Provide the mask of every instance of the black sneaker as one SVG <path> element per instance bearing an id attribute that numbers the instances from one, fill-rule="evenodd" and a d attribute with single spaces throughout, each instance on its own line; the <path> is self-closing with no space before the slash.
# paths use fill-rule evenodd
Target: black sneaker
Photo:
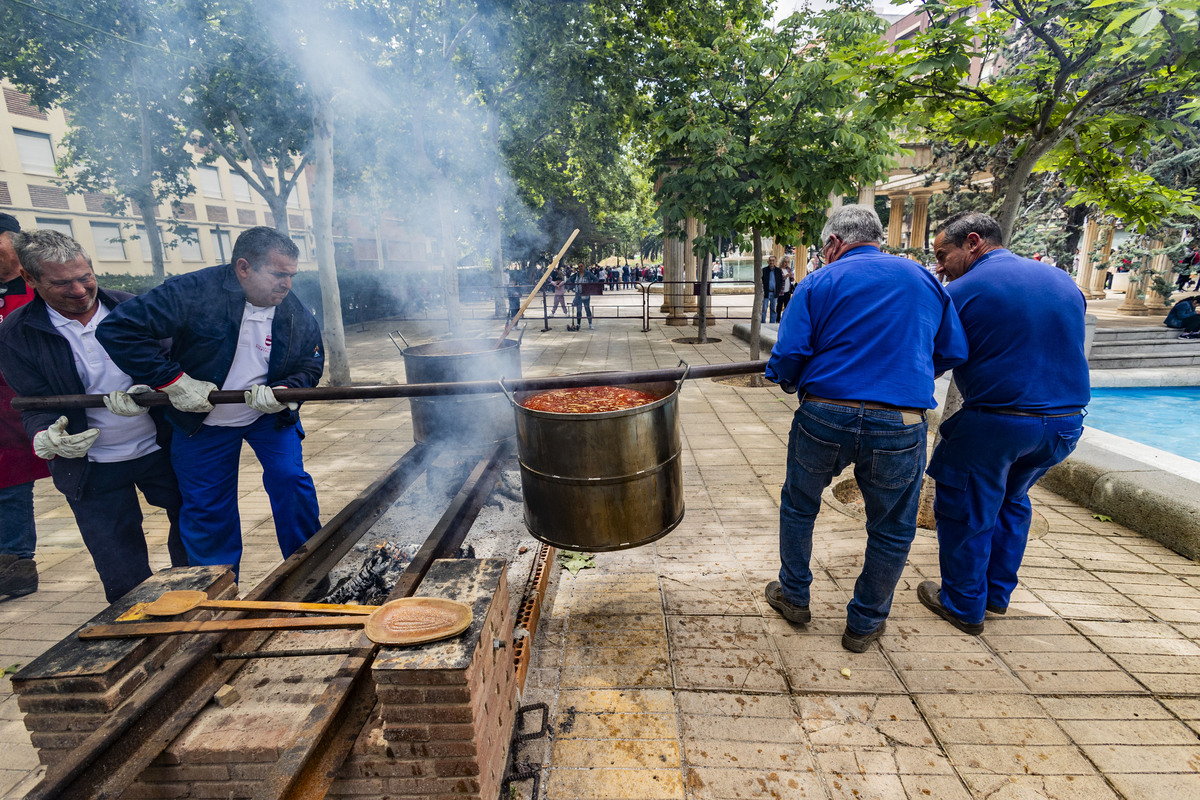
<path id="1" fill-rule="evenodd" d="M 844 631 L 842 639 L 842 646 L 847 650 L 856 653 L 861 653 L 866 651 L 872 643 L 876 642 L 883 634 L 886 628 L 886 620 L 872 632 L 865 634 L 857 634 L 853 632 L 847 627 Z"/>
<path id="2" fill-rule="evenodd" d="M 6 554 L 0 556 L 0 600 L 9 599 L 34 593 L 38 587 L 38 576 L 35 561 L 31 558 L 19 558 L 14 555 Z"/>
<path id="3" fill-rule="evenodd" d="M 768 604 L 782 615 L 787 621 L 798 624 L 807 624 L 811 619 L 811 614 L 808 606 L 797 606 L 788 601 L 782 594 L 781 586 L 778 581 L 772 581 L 767 584 L 764 593 Z"/>
<path id="4" fill-rule="evenodd" d="M 1200 339 L 1200 330 L 1197 331 L 1187 332 L 1181 334 L 1178 338 L 1183 339 Z"/>
<path id="5" fill-rule="evenodd" d="M 918 587 L 917 592 L 918 598 L 923 605 L 961 631 L 970 635 L 979 636 L 984 630 L 984 623 L 968 623 L 953 615 L 940 601 L 940 584 L 933 581 L 923 581 Z"/>
<path id="6" fill-rule="evenodd" d="M 986 612 L 998 615 L 1005 615 L 1007 612 L 1007 606 L 1001 606 L 990 604 L 986 604 Z"/>

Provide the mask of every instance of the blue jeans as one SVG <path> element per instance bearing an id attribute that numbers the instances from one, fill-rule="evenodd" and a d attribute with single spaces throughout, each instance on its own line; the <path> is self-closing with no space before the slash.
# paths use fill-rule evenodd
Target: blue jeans
<path id="1" fill-rule="evenodd" d="M 1027 491 L 1052 467 L 1072 453 L 1082 433 L 1082 414 L 1065 417 L 1011 416 L 964 408 L 941 425 L 942 437 L 927 470 L 936 483 L 934 510 L 937 527 L 942 587 L 940 600 L 951 613 L 968 623 L 983 622 L 987 604 L 1005 609 L 1017 584 L 1017 574 L 1025 550 L 1032 513 Z"/>
<path id="2" fill-rule="evenodd" d="M 764 295 L 760 322 L 767 323 L 768 312 L 770 316 L 770 323 L 778 323 L 779 319 L 778 297 L 775 292 L 768 292 Z"/>
<path id="3" fill-rule="evenodd" d="M 34 557 L 36 544 L 36 533 L 34 517 L 33 490 L 34 482 L 30 481 L 12 486 L 0 488 L 0 554 L 15 555 L 22 559 Z"/>
<path id="4" fill-rule="evenodd" d="M 164 509 L 170 522 L 168 546 L 172 566 L 187 566 L 186 554 L 179 540 L 180 493 L 166 453 L 159 450 L 130 461 L 89 464 L 79 499 L 68 500 L 83 539 L 102 582 L 108 603 L 114 602 L 151 575 L 148 559 L 148 551 L 142 524 L 143 517 L 137 494 L 139 489 L 148 503 Z"/>
<path id="5" fill-rule="evenodd" d="M 173 432 L 171 456 L 183 498 L 181 532 L 190 565 L 231 565 L 237 573 L 242 552 L 240 517 L 237 502 L 239 461 L 243 440 L 249 444 L 263 467 L 263 484 L 270 502 L 278 542 L 284 559 L 292 554 L 320 528 L 318 501 L 312 479 L 304 469 L 300 433 L 296 424 L 277 429 L 275 415 L 264 415 L 251 424 L 240 427 L 203 426 L 190 437 L 177 429 Z"/>
<path id="6" fill-rule="evenodd" d="M 906 425 L 900 411 L 852 408 L 804 400 L 795 414 L 789 440 L 786 481 L 782 491 L 780 517 L 780 551 L 782 564 L 779 579 L 784 597 L 795 605 L 808 606 L 812 576 L 810 568 L 813 526 L 821 504 L 821 494 L 835 476 L 851 463 L 865 503 L 867 539 L 864 565 L 847 608 L 847 627 L 858 636 L 875 631 L 888 617 L 894 593 L 915 534 L 922 472 L 926 462 L 926 421 Z"/>

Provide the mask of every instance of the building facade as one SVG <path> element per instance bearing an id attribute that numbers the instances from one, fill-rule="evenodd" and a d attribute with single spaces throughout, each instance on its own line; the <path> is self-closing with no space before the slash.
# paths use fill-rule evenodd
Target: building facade
<path id="1" fill-rule="evenodd" d="M 0 107 L 0 211 L 16 216 L 23 228 L 50 228 L 74 237 L 92 257 L 97 274 L 151 275 L 151 259 L 140 214 L 134 214 L 129 202 L 122 202 L 123 212 L 113 215 L 109 210 L 108 196 L 99 193 L 69 194 L 58 184 L 54 161 L 63 154 L 61 142 L 69 127 L 63 111 L 54 107 L 45 112 L 32 105 L 28 96 L 2 83 L 3 103 Z M 274 226 L 274 219 L 266 202 L 222 160 L 210 165 L 196 164 L 190 177 L 196 191 L 174 207 L 161 206 L 156 213 L 164 246 L 164 264 L 167 275 L 178 274 L 228 261 L 233 242 L 243 230 L 258 225 Z M 316 269 L 311 236 L 312 217 L 306 175 L 302 174 L 288 203 L 288 228 L 300 251 L 300 269 Z M 167 222 L 177 223 L 183 227 L 176 232 Z"/>

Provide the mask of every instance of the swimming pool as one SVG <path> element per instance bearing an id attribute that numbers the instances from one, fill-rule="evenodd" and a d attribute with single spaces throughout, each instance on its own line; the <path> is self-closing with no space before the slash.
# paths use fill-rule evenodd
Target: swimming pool
<path id="1" fill-rule="evenodd" d="M 1093 388 L 1085 425 L 1200 462 L 1200 393 L 1200 386 L 1180 387 Z"/>

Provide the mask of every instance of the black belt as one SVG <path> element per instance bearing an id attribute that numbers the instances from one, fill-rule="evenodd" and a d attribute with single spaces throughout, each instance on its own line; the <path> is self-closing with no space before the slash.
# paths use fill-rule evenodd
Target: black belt
<path id="1" fill-rule="evenodd" d="M 1045 414 L 1009 409 L 979 408 L 979 411 L 987 413 L 1010 416 L 1042 418 L 1062 418 L 1076 416 L 1083 414 L 1082 410 L 1058 414 Z"/>
<path id="2" fill-rule="evenodd" d="M 924 413 L 925 409 L 902 407 L 871 401 L 836 400 L 818 397 L 807 393 L 803 398 L 804 402 L 810 401 L 852 408 L 861 408 L 873 410 L 890 410 L 920 414 Z"/>

